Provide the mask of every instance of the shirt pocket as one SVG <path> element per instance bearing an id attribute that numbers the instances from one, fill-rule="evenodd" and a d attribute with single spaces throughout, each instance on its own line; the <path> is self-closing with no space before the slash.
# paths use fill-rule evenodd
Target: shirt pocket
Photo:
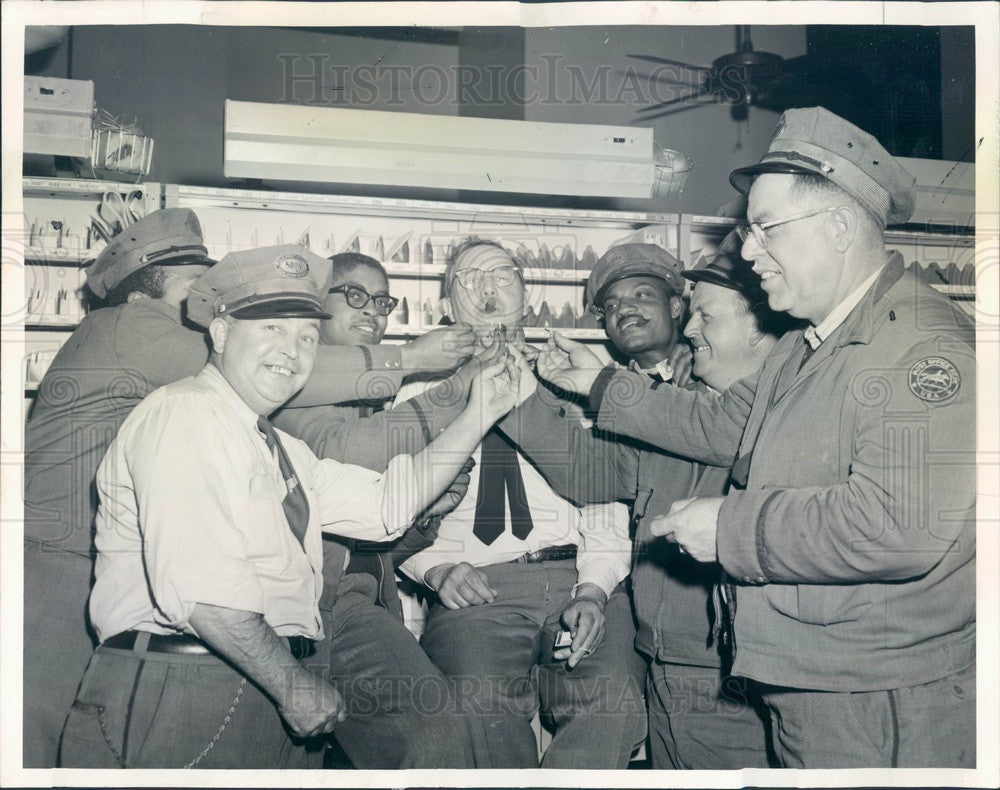
<path id="1" fill-rule="evenodd" d="M 828 625 L 861 620 L 873 604 L 870 585 L 864 584 L 836 586 L 828 585 L 809 585 L 771 584 L 764 588 L 765 596 L 772 608 L 778 612 L 804 623 L 820 625 Z"/>
<path id="2" fill-rule="evenodd" d="M 251 476 L 249 481 L 247 502 L 242 526 L 248 561 L 258 568 L 273 573 L 287 569 L 294 559 L 291 552 L 293 540 L 272 475 L 262 471 Z"/>

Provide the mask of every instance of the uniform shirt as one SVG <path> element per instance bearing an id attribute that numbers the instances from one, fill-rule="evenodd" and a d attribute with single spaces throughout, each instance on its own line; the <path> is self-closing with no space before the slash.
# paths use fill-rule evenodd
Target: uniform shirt
<path id="1" fill-rule="evenodd" d="M 97 506 L 94 479 L 98 466 L 120 425 L 141 400 L 158 387 L 199 373 L 208 359 L 207 335 L 183 326 L 179 309 L 159 299 L 139 298 L 118 306 L 99 309 L 86 316 L 55 357 L 39 387 L 38 396 L 27 423 L 25 439 L 25 537 L 88 556 L 92 551 L 92 529 Z M 380 389 L 389 398 L 402 379 L 398 346 L 350 347 L 322 346 L 311 379 L 292 402 L 302 406 L 359 398 L 359 393 Z"/>
<path id="2" fill-rule="evenodd" d="M 99 464 L 119 427 L 138 402 L 157 387 L 198 373 L 207 361 L 208 349 L 204 334 L 183 327 L 179 310 L 159 299 L 143 298 L 88 314 L 56 355 L 43 380 L 25 430 L 25 537 L 50 543 L 61 549 L 89 555 L 92 550 L 92 528 L 97 502 L 93 481 Z"/>
<path id="3" fill-rule="evenodd" d="M 101 640 L 130 628 L 161 633 L 190 629 L 186 621 L 196 603 L 261 613 L 278 635 L 319 638 L 322 632 L 317 606 L 322 587 L 320 530 L 367 540 L 386 540 L 408 525 L 417 513 L 411 456 L 395 457 L 384 474 L 316 457 L 303 442 L 279 431 L 280 438 L 311 507 L 303 548 L 292 533 L 280 504 L 287 490 L 276 460 L 256 426 L 258 417 L 239 397 L 211 363 L 197 375 L 159 389 L 143 401 L 123 424 L 96 476 L 100 502 L 97 518 L 96 580 L 90 602 L 91 618 Z"/>
<path id="4" fill-rule="evenodd" d="M 524 555 L 544 548 L 573 544 L 579 547 L 576 563 L 578 572 L 577 585 L 592 582 L 609 595 L 628 574 L 632 543 L 629 538 L 627 509 L 617 502 L 579 508 L 554 492 L 535 467 L 518 451 L 518 461 L 534 527 L 524 540 L 515 537 L 510 526 L 510 507 L 505 507 L 505 530 L 491 545 L 484 545 L 473 534 L 481 464 L 481 447 L 473 452 L 475 462 L 467 494 L 456 508 L 442 519 L 434 544 L 406 560 L 400 567 L 408 575 L 422 583 L 426 572 L 439 564 L 466 562 L 478 567 L 515 560 Z M 425 382 L 403 386 L 397 400 L 402 401 L 426 387 Z"/>

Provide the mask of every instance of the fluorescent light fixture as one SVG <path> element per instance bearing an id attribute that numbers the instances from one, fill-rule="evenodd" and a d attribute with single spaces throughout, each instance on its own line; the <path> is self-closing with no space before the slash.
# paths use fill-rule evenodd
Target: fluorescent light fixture
<path id="1" fill-rule="evenodd" d="M 247 102 L 225 101 L 224 152 L 224 176 L 261 179 L 588 196 L 650 198 L 654 174 L 652 128 L 537 122 Z"/>

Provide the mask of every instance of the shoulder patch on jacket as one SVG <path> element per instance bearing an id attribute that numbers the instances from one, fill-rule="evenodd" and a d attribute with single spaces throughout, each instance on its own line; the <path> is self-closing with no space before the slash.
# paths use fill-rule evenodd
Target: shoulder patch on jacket
<path id="1" fill-rule="evenodd" d="M 920 399 L 929 402 L 942 402 L 949 399 L 958 392 L 961 381 L 961 377 L 956 367 L 948 360 L 942 357 L 932 356 L 923 359 L 914 364 L 910 369 L 908 379 L 909 389 Z"/>

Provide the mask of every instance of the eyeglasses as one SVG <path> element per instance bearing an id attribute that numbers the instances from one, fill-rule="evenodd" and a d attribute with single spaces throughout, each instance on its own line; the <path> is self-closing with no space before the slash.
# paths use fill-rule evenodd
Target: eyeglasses
<path id="1" fill-rule="evenodd" d="M 833 206 L 820 209 L 812 210 L 783 218 L 760 223 L 741 224 L 737 226 L 736 231 L 742 242 L 746 242 L 751 235 L 762 248 L 766 248 L 767 244 L 766 231 L 774 227 L 815 216 L 825 212 L 834 211 L 844 207 L 842 206 Z"/>
<path id="2" fill-rule="evenodd" d="M 454 277 L 464 289 L 473 290 L 481 286 L 484 277 L 489 276 L 495 286 L 500 287 L 505 287 L 515 283 L 519 273 L 518 268 L 512 265 L 502 265 L 488 270 L 469 268 L 462 269 L 454 273 Z"/>
<path id="3" fill-rule="evenodd" d="M 343 293 L 348 305 L 355 309 L 363 309 L 371 300 L 377 313 L 383 316 L 388 316 L 399 303 L 399 299 L 386 295 L 371 295 L 363 288 L 351 285 L 342 285 L 329 289 L 328 293 Z"/>

